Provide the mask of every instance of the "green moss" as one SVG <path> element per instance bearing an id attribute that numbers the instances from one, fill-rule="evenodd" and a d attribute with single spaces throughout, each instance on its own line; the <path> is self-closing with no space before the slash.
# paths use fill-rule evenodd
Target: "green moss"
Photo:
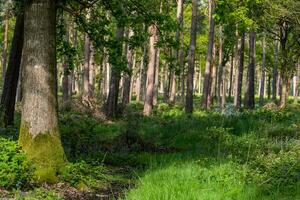
<path id="1" fill-rule="evenodd" d="M 25 122 L 21 122 L 21 126 L 19 139 L 19 143 L 25 153 L 30 160 L 32 160 L 36 167 L 35 174 L 38 182 L 45 182 L 52 183 L 57 182 L 57 175 L 65 165 L 67 161 L 61 142 L 58 130 L 41 134 L 33 138 L 29 131 L 29 129 Z"/>

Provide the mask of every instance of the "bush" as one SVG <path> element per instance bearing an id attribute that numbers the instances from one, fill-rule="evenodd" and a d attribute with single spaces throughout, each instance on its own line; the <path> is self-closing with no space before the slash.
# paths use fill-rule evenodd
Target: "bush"
<path id="1" fill-rule="evenodd" d="M 63 181 L 70 183 L 73 186 L 79 189 L 98 189 L 102 187 L 108 178 L 104 173 L 106 170 L 102 165 L 94 166 L 83 161 L 81 161 L 77 163 L 71 163 L 67 165 L 63 171 L 62 176 Z"/>
<path id="2" fill-rule="evenodd" d="M 2 138 L 0 138 L 0 187 L 3 188 L 8 189 L 23 188 L 27 186 L 32 181 L 34 169 L 30 162 L 26 159 L 25 155 L 21 152 L 19 147 L 17 144 L 17 142 Z"/>

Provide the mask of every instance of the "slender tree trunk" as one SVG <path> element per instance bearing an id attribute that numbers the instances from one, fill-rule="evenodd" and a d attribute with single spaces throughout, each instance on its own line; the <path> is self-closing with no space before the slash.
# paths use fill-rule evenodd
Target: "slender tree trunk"
<path id="1" fill-rule="evenodd" d="M 23 44 L 24 38 L 24 14 L 22 11 L 17 17 L 16 21 L 14 34 L 11 47 L 9 60 L 4 83 L 3 92 L 1 98 L 1 104 L 0 108 L 3 107 L 4 113 L 4 124 L 6 127 L 12 125 L 13 125 L 14 119 L 15 105 L 16 97 L 18 82 L 19 82 L 20 68 L 22 53 Z"/>
<path id="2" fill-rule="evenodd" d="M 24 39 L 24 44 L 22 61 L 23 79 L 23 86 L 22 113 L 19 140 L 20 145 L 27 156 L 31 160 L 35 163 L 36 171 L 36 176 L 39 182 L 57 182 L 57 175 L 61 170 L 65 163 L 66 159 L 61 142 L 58 125 L 57 98 L 56 40 L 56 6 L 54 1 L 50 0 L 32 0 L 26 3 L 25 8 Z"/>
<path id="3" fill-rule="evenodd" d="M 69 86 L 69 77 L 70 73 L 69 68 L 69 61 L 67 56 L 65 56 L 62 66 L 63 68 L 62 86 L 62 91 L 64 106 L 66 106 L 68 107 L 70 99 L 69 90 L 71 90 L 71 88 Z M 66 22 L 65 25 L 67 30 L 66 31 L 66 41 L 68 42 L 70 41 L 69 34 L 69 24 Z M 64 20 L 66 21 L 68 20 Z"/>
<path id="4" fill-rule="evenodd" d="M 242 94 L 243 73 L 244 71 L 244 58 L 245 40 L 245 33 L 242 33 L 241 39 L 240 39 L 238 51 L 239 59 L 239 61 L 236 76 L 236 88 L 235 86 L 236 91 L 234 101 L 235 108 L 239 109 L 241 108 Z"/>
<path id="5" fill-rule="evenodd" d="M 195 55 L 196 46 L 197 26 L 197 16 L 198 4 L 198 0 L 193 0 L 192 3 L 192 17 L 191 21 L 190 40 L 189 58 L 188 65 L 187 84 L 187 89 L 185 107 L 185 112 L 188 113 L 192 113 L 193 111 L 193 91 L 194 85 L 193 87 L 194 75 Z"/>
<path id="6" fill-rule="evenodd" d="M 90 68 L 91 50 L 91 42 L 88 36 L 89 35 L 85 35 L 84 53 L 84 61 L 83 78 L 83 93 L 82 97 L 83 101 L 89 101 L 89 100 L 91 96 L 90 79 Z"/>
<path id="7" fill-rule="evenodd" d="M 109 91 L 109 69 L 108 56 L 108 52 L 106 48 L 104 48 L 103 51 L 102 69 L 101 84 L 101 92 L 103 99 L 107 100 L 106 99 L 109 92 L 108 89 Z"/>
<path id="8" fill-rule="evenodd" d="M 283 108 L 286 106 L 289 94 L 289 78 L 287 66 L 288 64 L 288 53 L 286 45 L 288 40 L 287 27 L 287 22 L 284 22 L 281 28 L 280 33 L 280 41 L 281 43 L 280 48 L 281 46 L 282 62 L 281 71 L 282 89 L 280 101 L 280 107 Z"/>
<path id="9" fill-rule="evenodd" d="M 272 90 L 272 97 L 273 101 L 276 101 L 278 92 L 277 81 L 278 83 L 278 57 L 279 47 L 279 43 L 276 39 L 275 41 L 274 58 L 275 60 L 274 61 L 275 65 L 274 63 L 273 73 Z"/>
<path id="10" fill-rule="evenodd" d="M 229 88 L 228 95 L 230 96 L 228 96 L 231 102 L 233 87 L 233 80 L 234 64 L 234 52 L 233 50 L 231 57 L 230 71 L 229 84 Z"/>
<path id="11" fill-rule="evenodd" d="M 120 71 L 118 68 L 118 66 L 113 65 L 111 69 L 111 76 L 110 80 L 109 93 L 106 104 L 106 115 L 110 117 L 115 117 L 117 113 L 118 100 L 119 92 L 119 87 L 121 76 Z M 124 27 L 118 27 L 117 30 L 116 36 L 116 40 L 118 44 L 118 46 L 114 53 L 116 54 L 114 55 L 119 57 L 117 58 L 121 58 L 123 54 L 122 43 L 123 43 L 122 40 L 124 36 Z M 110 56 L 110 60 L 113 64 L 112 58 Z"/>
<path id="12" fill-rule="evenodd" d="M 300 70 L 300 66 L 298 62 L 296 65 L 296 70 L 294 78 L 294 84 L 293 82 L 294 86 L 293 89 L 294 91 L 293 90 L 294 96 L 294 104 L 298 104 L 299 88 L 299 80 Z"/>
<path id="13" fill-rule="evenodd" d="M 159 80 L 160 64 L 160 49 L 157 49 L 157 54 L 156 65 L 155 80 L 154 91 L 154 95 L 153 104 L 156 105 L 158 104 L 159 88 L 158 89 L 159 85 Z"/>
<path id="14" fill-rule="evenodd" d="M 219 64 L 218 77 L 217 94 L 218 102 L 221 108 L 222 100 L 221 95 L 222 89 L 223 77 L 223 61 L 224 57 L 223 50 L 223 33 L 222 26 L 220 26 L 219 35 Z"/>
<path id="15" fill-rule="evenodd" d="M 202 71 L 200 67 L 199 69 L 199 78 L 198 87 L 198 91 L 199 97 L 201 95 L 201 91 L 202 79 Z"/>
<path id="16" fill-rule="evenodd" d="M 90 51 L 89 68 L 89 88 L 90 92 L 89 93 L 90 97 L 92 97 L 94 93 L 95 85 L 95 78 L 96 72 L 95 74 L 96 69 L 95 62 L 95 50 L 93 46 L 90 41 Z"/>
<path id="17" fill-rule="evenodd" d="M 266 63 L 266 39 L 264 35 L 262 45 L 263 52 L 262 61 L 262 70 L 260 88 L 260 105 L 263 106 L 264 102 L 265 87 L 266 71 L 265 73 Z"/>
<path id="18" fill-rule="evenodd" d="M 248 74 L 247 78 L 248 82 L 245 97 L 245 107 L 249 109 L 254 109 L 255 105 L 255 43 L 256 33 L 254 32 L 250 32 L 249 35 L 249 59 Z"/>
<path id="19" fill-rule="evenodd" d="M 134 56 L 133 48 L 132 50 L 127 43 L 126 47 L 127 49 L 127 59 L 128 63 L 127 67 L 129 71 L 129 73 L 125 74 L 124 79 L 124 85 L 122 103 L 123 107 L 125 107 L 129 104 L 130 100 L 130 94 L 131 82 L 133 66 Z M 133 30 L 129 30 L 128 38 L 129 36 L 129 38 L 133 36 Z"/>
<path id="20" fill-rule="evenodd" d="M 155 82 L 155 78 L 157 53 L 156 42 L 157 44 L 157 28 L 155 25 L 151 25 L 149 29 L 150 34 L 151 34 L 150 38 L 149 49 L 149 61 L 147 75 L 147 84 L 145 98 L 144 106 L 144 110 L 143 112 L 145 116 L 147 116 L 151 115 L 153 107 L 154 86 Z"/>
<path id="21" fill-rule="evenodd" d="M 202 107 L 203 109 L 207 109 L 208 108 L 208 104 L 210 92 L 211 78 L 211 69 L 213 62 L 213 56 L 214 38 L 215 26 L 215 22 L 213 17 L 215 8 L 215 4 L 214 0 L 209 0 L 209 31 L 208 48 L 206 60 L 205 75 L 204 83 L 203 88 Z"/>
<path id="22" fill-rule="evenodd" d="M 145 46 L 144 48 L 143 46 L 142 51 L 142 55 L 140 63 L 140 67 L 139 69 L 137 81 L 136 86 L 137 94 L 136 101 L 139 102 L 142 100 L 142 96 L 143 84 L 142 85 L 144 71 L 145 59 L 147 51 Z"/>
<path id="23" fill-rule="evenodd" d="M 269 73 L 268 78 L 268 85 L 267 88 L 268 86 L 267 91 L 268 100 L 272 99 L 271 98 L 271 76 Z"/>
<path id="24" fill-rule="evenodd" d="M 9 24 L 9 14 L 7 10 L 5 14 L 4 27 L 3 44 L 2 62 L 2 79 L 4 82 L 5 78 L 7 63 L 7 59 L 8 55 L 7 57 L 8 51 L 8 40 Z"/>

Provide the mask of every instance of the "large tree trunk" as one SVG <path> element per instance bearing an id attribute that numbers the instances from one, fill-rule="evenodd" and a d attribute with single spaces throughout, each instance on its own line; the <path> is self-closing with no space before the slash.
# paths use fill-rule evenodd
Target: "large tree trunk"
<path id="1" fill-rule="evenodd" d="M 109 117 L 115 117 L 117 113 L 118 101 L 119 91 L 119 87 L 121 76 L 120 71 L 118 68 L 119 66 L 112 65 L 111 71 L 111 75 L 109 89 L 109 93 L 106 104 L 106 115 Z M 115 50 L 117 52 L 112 52 L 116 55 L 113 56 L 118 56 L 118 57 L 120 60 L 123 54 L 122 43 L 123 43 L 122 40 L 124 36 L 124 27 L 118 27 L 117 30 L 116 37 L 116 41 L 118 44 L 118 45 Z M 110 62 L 114 63 L 113 59 L 111 56 L 110 58 Z"/>
<path id="2" fill-rule="evenodd" d="M 235 94 L 234 101 L 235 108 L 239 109 L 241 108 L 242 94 L 243 73 L 244 71 L 244 58 L 245 40 L 245 33 L 242 33 L 242 35 L 239 44 L 238 52 L 239 60 L 236 76 L 235 90 L 236 90 Z"/>
<path id="3" fill-rule="evenodd" d="M 0 107 L 3 107 L 4 113 L 4 125 L 7 126 L 13 125 L 14 119 L 15 104 L 16 98 L 17 88 L 19 80 L 20 68 L 22 53 L 23 44 L 24 38 L 24 14 L 22 11 L 17 17 L 14 34 L 11 47 L 9 60 L 7 69 L 5 79 L 2 96 L 1 99 L 1 105 Z"/>
<path id="4" fill-rule="evenodd" d="M 8 31 L 9 27 L 9 15 L 8 11 L 6 11 L 5 15 L 4 30 L 3 41 L 3 45 L 2 62 L 2 80 L 5 80 L 6 71 L 7 63 L 8 45 L 8 37 L 9 29 Z"/>
<path id="5" fill-rule="evenodd" d="M 190 41 L 189 58 L 188 65 L 187 84 L 186 102 L 185 107 L 185 112 L 188 113 L 192 113 L 193 111 L 193 90 L 194 86 L 193 85 L 194 79 L 194 75 L 195 55 L 196 44 L 197 28 L 197 16 L 198 4 L 198 0 L 193 0 L 192 3 L 192 17 L 191 22 Z"/>
<path id="6" fill-rule="evenodd" d="M 155 83 L 156 61 L 157 57 L 157 50 L 156 46 L 157 40 L 157 28 L 155 25 L 151 25 L 149 29 L 150 34 L 151 34 L 149 46 L 149 61 L 147 75 L 147 84 L 145 97 L 144 108 L 143 112 L 145 116 L 147 116 L 151 115 L 153 107 L 154 85 Z"/>
<path id="7" fill-rule="evenodd" d="M 250 32 L 249 35 L 249 61 L 247 77 L 247 82 L 248 82 L 246 90 L 245 99 L 245 107 L 249 109 L 254 109 L 255 105 L 255 43 L 256 33 L 254 32 Z"/>
<path id="8" fill-rule="evenodd" d="M 261 76 L 260 91 L 260 105 L 263 106 L 264 102 L 265 88 L 266 72 L 265 70 L 266 66 L 266 39 L 264 35 L 262 45 L 263 52 L 262 65 L 261 74 L 262 72 Z"/>
<path id="9" fill-rule="evenodd" d="M 203 109 L 207 109 L 208 108 L 208 104 L 210 92 L 211 78 L 211 71 L 213 59 L 213 55 L 214 39 L 215 26 L 215 22 L 213 17 L 215 8 L 215 4 L 214 0 L 209 0 L 209 31 L 208 48 L 206 60 L 205 75 L 204 83 L 203 88 L 202 107 Z"/>
<path id="10" fill-rule="evenodd" d="M 35 163 L 36 171 L 36 176 L 40 182 L 56 182 L 58 174 L 66 162 L 66 158 L 64 152 L 61 142 L 58 125 L 57 96 L 56 41 L 56 6 L 54 0 L 33 0 L 25 4 L 24 44 L 22 62 L 23 77 L 22 78 L 23 83 L 22 87 L 23 91 L 22 108 L 21 126 L 20 130 L 19 143 L 28 158 Z"/>

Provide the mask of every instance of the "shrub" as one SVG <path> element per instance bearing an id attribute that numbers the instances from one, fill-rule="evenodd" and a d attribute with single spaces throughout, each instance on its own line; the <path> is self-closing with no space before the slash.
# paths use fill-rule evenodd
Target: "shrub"
<path id="1" fill-rule="evenodd" d="M 23 188 L 29 184 L 32 180 L 33 176 L 33 171 L 34 171 L 33 167 L 30 162 L 26 159 L 25 155 L 21 152 L 19 147 L 17 144 L 17 142 L 2 138 L 0 138 L 0 187 L 3 188 L 8 189 Z"/>

